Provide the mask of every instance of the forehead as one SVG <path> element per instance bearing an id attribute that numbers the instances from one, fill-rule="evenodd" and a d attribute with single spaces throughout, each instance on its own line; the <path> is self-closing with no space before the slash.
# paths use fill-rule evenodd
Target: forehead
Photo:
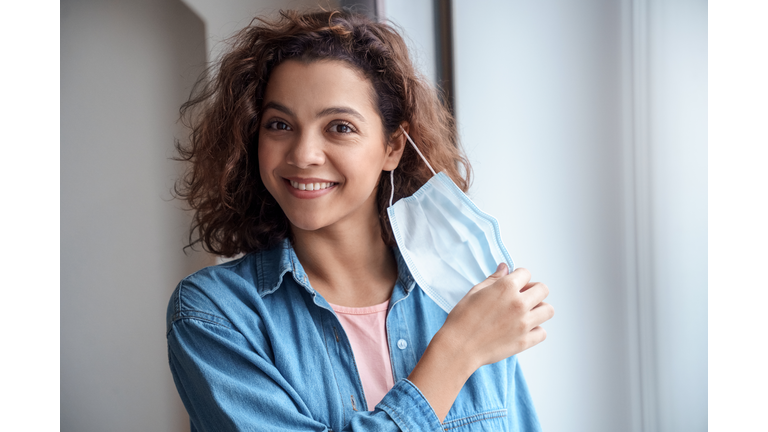
<path id="1" fill-rule="evenodd" d="M 288 106 L 299 115 L 301 110 L 318 111 L 331 106 L 350 106 L 366 115 L 378 115 L 373 101 L 374 91 L 372 84 L 363 73 L 344 62 L 333 60 L 320 60 L 309 62 L 294 60 L 286 60 L 275 68 L 270 76 L 265 92 L 264 103 L 275 102 Z"/>

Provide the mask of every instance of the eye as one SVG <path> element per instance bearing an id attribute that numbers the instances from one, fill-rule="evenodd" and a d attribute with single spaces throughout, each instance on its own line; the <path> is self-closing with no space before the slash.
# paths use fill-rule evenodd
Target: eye
<path id="1" fill-rule="evenodd" d="M 330 130 L 332 132 L 342 134 L 347 134 L 356 132 L 356 131 L 352 126 L 350 123 L 344 122 L 340 122 L 335 124 L 331 125 Z"/>
<path id="2" fill-rule="evenodd" d="M 291 130 L 289 125 L 284 122 L 278 120 L 274 120 L 267 123 L 265 126 L 266 129 L 275 130 Z"/>

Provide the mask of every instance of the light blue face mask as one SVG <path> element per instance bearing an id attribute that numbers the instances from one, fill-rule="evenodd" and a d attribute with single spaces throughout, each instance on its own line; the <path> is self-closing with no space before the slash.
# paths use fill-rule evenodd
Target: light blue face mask
<path id="1" fill-rule="evenodd" d="M 401 199 L 393 205 L 394 187 L 394 170 L 390 172 L 392 187 L 388 216 L 399 250 L 418 285 L 443 309 L 448 313 L 470 289 L 494 273 L 499 263 L 505 262 L 512 271 L 514 264 L 502 242 L 497 220 L 479 209 L 453 182 L 444 172 L 436 173 L 405 130 L 401 127 L 408 140 L 435 176 L 411 196 Z"/>

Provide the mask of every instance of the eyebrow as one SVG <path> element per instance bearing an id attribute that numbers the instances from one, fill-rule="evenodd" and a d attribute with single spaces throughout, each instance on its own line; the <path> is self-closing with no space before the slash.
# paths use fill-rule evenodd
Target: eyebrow
<path id="1" fill-rule="evenodd" d="M 324 109 L 317 114 L 317 117 L 320 117 L 328 115 L 337 114 L 348 114 L 353 116 L 357 118 L 363 122 L 366 122 L 364 116 L 357 111 L 349 107 L 330 107 L 325 109 Z"/>
<path id="2" fill-rule="evenodd" d="M 274 109 L 282 112 L 291 116 L 295 117 L 295 114 L 288 108 L 283 105 L 276 102 L 271 101 L 264 105 L 263 110 L 263 111 L 267 111 L 269 109 Z"/>
<path id="3" fill-rule="evenodd" d="M 341 106 L 331 107 L 321 110 L 315 117 L 321 117 L 334 114 L 348 114 L 353 116 L 366 123 L 364 116 L 352 108 Z M 271 108 L 291 116 L 296 117 L 293 111 L 281 104 L 273 101 L 270 101 L 264 105 L 263 112 Z"/>

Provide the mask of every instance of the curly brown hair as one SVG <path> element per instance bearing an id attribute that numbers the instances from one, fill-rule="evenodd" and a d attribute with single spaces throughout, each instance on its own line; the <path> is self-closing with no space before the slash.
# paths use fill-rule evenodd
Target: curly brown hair
<path id="1" fill-rule="evenodd" d="M 185 199 L 194 212 L 188 247 L 201 243 L 207 252 L 227 256 L 270 248 L 291 237 L 290 225 L 284 213 L 264 185 L 258 171 L 258 134 L 264 94 L 271 73 L 277 65 L 288 59 L 310 62 L 321 60 L 336 60 L 344 62 L 364 74 L 375 89 L 375 104 L 380 115 L 387 142 L 398 134 L 400 124 L 408 124 L 412 138 L 436 171 L 445 171 L 464 192 L 469 188 L 471 167 L 459 145 L 454 118 L 440 99 L 438 91 L 412 65 L 404 39 L 390 25 L 342 10 L 312 12 L 282 11 L 275 21 L 257 18 L 231 39 L 231 49 L 197 83 L 188 102 L 181 106 L 182 122 L 191 129 L 188 142 L 176 144 L 180 160 L 190 162 L 188 170 L 175 186 L 176 197 Z M 411 146 L 407 145 L 395 174 L 395 200 L 412 195 L 433 175 Z M 389 246 L 395 245 L 386 210 L 389 201 L 390 181 L 379 181 L 377 200 L 383 241 Z"/>

